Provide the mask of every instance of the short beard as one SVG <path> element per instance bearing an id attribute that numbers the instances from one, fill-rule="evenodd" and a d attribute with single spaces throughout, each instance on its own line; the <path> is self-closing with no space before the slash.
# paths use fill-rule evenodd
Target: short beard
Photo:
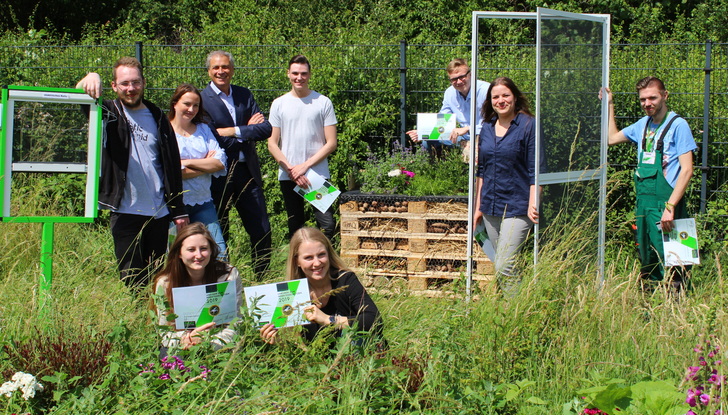
<path id="1" fill-rule="evenodd" d="M 119 99 L 124 106 L 129 109 L 135 110 L 141 108 L 143 104 L 143 93 L 138 96 L 138 100 L 133 104 L 127 103 L 129 102 L 120 98 Z"/>

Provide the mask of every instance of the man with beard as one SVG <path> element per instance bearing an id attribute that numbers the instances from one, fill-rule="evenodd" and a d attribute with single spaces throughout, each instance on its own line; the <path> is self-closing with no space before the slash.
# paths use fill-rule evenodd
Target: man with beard
<path id="1" fill-rule="evenodd" d="M 182 199 L 182 182 L 180 158 L 175 135 L 167 118 L 157 106 L 143 99 L 145 84 L 141 63 L 133 57 L 122 57 L 113 65 L 111 86 L 118 97 L 114 100 L 104 100 L 102 106 L 104 122 L 104 133 L 99 190 L 99 207 L 111 211 L 110 224 L 118 266 L 122 279 L 128 286 L 138 288 L 147 284 L 157 265 L 155 261 L 165 255 L 170 218 L 180 230 L 188 223 Z M 102 85 L 100 75 L 92 72 L 77 83 L 76 88 L 81 88 L 93 98 L 101 97 Z"/>
<path id="2" fill-rule="evenodd" d="M 609 106 L 609 145 L 630 142 L 637 143 L 638 165 L 634 175 L 636 195 L 636 233 L 641 265 L 641 277 L 647 282 L 664 280 L 664 257 L 663 242 L 661 230 L 666 233 L 670 232 L 674 226 L 673 220 L 687 217 L 684 195 L 693 174 L 693 152 L 697 147 L 687 122 L 667 107 L 668 92 L 660 79 L 650 76 L 640 80 L 636 85 L 641 107 L 647 116 L 620 131 L 616 124 L 612 95 L 609 88 L 604 88 Z M 671 278 L 667 279 L 676 291 L 680 291 L 684 284 L 682 270 L 675 269 Z M 600 100 L 604 93 L 600 90 Z"/>

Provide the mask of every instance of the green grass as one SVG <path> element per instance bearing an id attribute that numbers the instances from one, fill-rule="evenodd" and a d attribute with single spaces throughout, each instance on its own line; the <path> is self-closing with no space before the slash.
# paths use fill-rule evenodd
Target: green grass
<path id="1" fill-rule="evenodd" d="M 721 340 L 726 338 L 725 298 L 728 287 L 723 277 L 725 250 L 706 254 L 703 265 L 694 270 L 694 289 L 679 302 L 667 298 L 663 289 L 648 297 L 640 292 L 634 253 L 616 241 L 609 241 L 605 284 L 600 289 L 591 260 L 585 260 L 584 241 L 592 237 L 582 230 L 567 228 L 562 236 L 542 248 L 539 267 L 535 270 L 524 261 L 524 279 L 519 294 L 509 299 L 488 288 L 476 291 L 475 300 L 467 304 L 463 297 L 428 299 L 405 293 L 377 293 L 373 296 L 383 315 L 389 351 L 352 354 L 346 350 L 345 340 L 331 348 L 323 341 L 302 347 L 295 339 L 273 347 L 261 344 L 254 329 L 243 326 L 239 343 L 216 353 L 202 351 L 182 356 L 194 371 L 166 381 L 140 373 L 139 366 L 156 362 L 158 342 L 144 296 L 133 296 L 117 278 L 109 229 L 103 224 L 56 224 L 53 286 L 46 310 L 40 310 L 38 293 L 40 225 L 0 223 L 0 344 L 22 343 L 42 332 L 55 346 L 82 339 L 97 341 L 107 339 L 113 343 L 113 352 L 105 358 L 103 374 L 81 379 L 64 378 L 63 358 L 54 351 L 42 358 L 62 369 L 33 374 L 52 377 L 41 382 L 54 389 L 30 401 L 0 396 L 0 406 L 8 413 L 222 414 L 330 413 L 334 414 L 397 413 L 458 414 L 538 414 L 575 413 L 576 409 L 563 409 L 575 399 L 582 402 L 578 391 L 619 377 L 628 386 L 644 380 L 663 380 L 677 388 L 695 358 L 692 348 L 709 325 Z M 233 264 L 240 266 L 246 284 L 252 282 L 244 234 L 235 224 L 231 244 Z M 282 279 L 286 246 L 277 238 L 270 281 Z M 22 368 L 4 347 L 0 364 L 5 380 Z M 207 380 L 191 380 L 203 364 L 212 370 Z M 79 348 L 77 355 L 94 357 L 94 348 Z"/>

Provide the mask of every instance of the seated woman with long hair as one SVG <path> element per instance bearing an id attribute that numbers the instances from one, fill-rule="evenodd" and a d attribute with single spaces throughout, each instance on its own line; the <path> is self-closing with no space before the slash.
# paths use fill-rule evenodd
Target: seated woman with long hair
<path id="1" fill-rule="evenodd" d="M 236 281 L 236 302 L 238 317 L 240 317 L 243 287 L 237 268 L 217 259 L 219 252 L 217 244 L 204 224 L 197 222 L 184 227 L 178 234 L 169 250 L 165 266 L 155 277 L 152 286 L 155 300 L 151 306 L 156 310 L 159 326 L 171 326 L 170 330 L 162 332 L 162 355 L 169 348 L 179 348 L 186 349 L 203 341 L 202 333 L 215 328 L 215 323 L 209 323 L 191 330 L 174 330 L 174 321 L 167 318 L 174 313 L 174 306 L 172 288 L 210 284 L 227 281 Z M 212 345 L 217 350 L 233 339 L 235 332 L 232 328 L 226 327 L 213 335 Z"/>
<path id="2" fill-rule="evenodd" d="M 333 326 L 336 335 L 340 335 L 342 329 L 353 327 L 377 336 L 381 335 L 382 327 L 379 310 L 354 273 L 346 268 L 341 259 L 333 249 L 329 240 L 320 230 L 313 228 L 301 228 L 294 233 L 291 240 L 286 268 L 288 280 L 307 278 L 312 304 L 304 309 L 305 318 L 312 323 L 303 326 L 303 335 L 308 342 L 313 339 L 319 331 L 328 326 Z M 260 330 L 261 337 L 268 343 L 275 343 L 278 330 L 271 324 L 266 324 Z"/>

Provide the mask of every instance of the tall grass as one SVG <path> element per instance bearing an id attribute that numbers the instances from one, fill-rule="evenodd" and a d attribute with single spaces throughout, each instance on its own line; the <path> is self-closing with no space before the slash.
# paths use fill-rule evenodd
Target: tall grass
<path id="1" fill-rule="evenodd" d="M 56 224 L 53 285 L 48 309 L 40 313 L 38 293 L 40 225 L 0 223 L 0 343 L 20 342 L 42 329 L 52 339 L 75 329 L 113 342 L 114 350 L 107 357 L 106 369 L 88 382 L 64 382 L 62 371 L 42 382 L 54 384 L 55 394 L 33 404 L 0 396 L 0 406 L 18 412 L 71 414 L 86 413 L 156 414 L 247 413 L 310 413 L 355 414 L 373 413 L 544 414 L 562 413 L 564 405 L 579 397 L 576 391 L 617 377 L 628 384 L 646 379 L 663 380 L 677 386 L 681 381 L 700 333 L 712 324 L 719 339 L 726 339 L 725 301 L 727 288 L 723 275 L 725 251 L 704 253 L 704 264 L 694 269 L 694 288 L 679 300 L 660 289 L 649 295 L 639 289 L 638 264 L 634 253 L 622 243 L 609 241 L 605 284 L 599 285 L 588 245 L 594 238 L 587 226 L 565 226 L 574 222 L 574 218 L 555 218 L 552 225 L 561 227 L 542 247 L 537 268 L 525 256 L 522 263 L 524 277 L 518 293 L 509 298 L 487 287 L 476 293 L 475 300 L 467 304 L 462 296 L 454 298 L 424 298 L 405 293 L 379 293 L 373 296 L 382 313 L 389 350 L 350 352 L 345 338 L 332 345 L 323 340 L 303 346 L 292 333 L 291 339 L 273 347 L 261 344 L 253 327 L 241 325 L 239 342 L 220 351 L 183 354 L 187 368 L 208 367 L 211 371 L 205 381 L 194 371 L 164 380 L 142 373 L 139 365 L 157 364 L 158 341 L 143 295 L 133 295 L 118 279 L 110 234 L 102 219 L 98 224 Z M 233 226 L 232 261 L 242 269 L 246 283 L 252 283 L 243 230 Z M 285 245 L 278 239 L 269 280 L 282 279 Z M 0 361 L 2 373 L 24 370 L 6 353 Z M 593 220 L 589 213 L 577 223 Z"/>

